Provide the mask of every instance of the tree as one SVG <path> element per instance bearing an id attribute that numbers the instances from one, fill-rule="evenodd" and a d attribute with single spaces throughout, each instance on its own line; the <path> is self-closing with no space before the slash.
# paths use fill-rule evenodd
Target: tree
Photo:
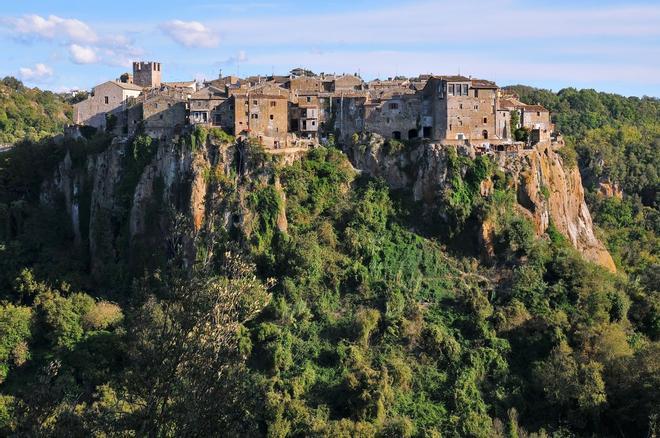
<path id="1" fill-rule="evenodd" d="M 190 278 L 175 276 L 165 279 L 155 288 L 162 291 L 164 298 L 153 295 L 154 283 L 144 285 L 142 292 L 148 297 L 130 321 L 132 328 L 128 347 L 131 367 L 124 389 L 126 400 L 140 400 L 139 409 L 131 414 L 134 428 L 141 436 L 160 436 L 167 434 L 187 436 L 199 434 L 209 436 L 221 430 L 230 435 L 249 435 L 255 433 L 255 423 L 253 417 L 258 409 L 257 400 L 245 371 L 246 345 L 250 341 L 242 337 L 244 324 L 254 318 L 269 301 L 268 286 L 255 278 L 254 267 L 227 252 L 222 275 L 197 272 Z"/>

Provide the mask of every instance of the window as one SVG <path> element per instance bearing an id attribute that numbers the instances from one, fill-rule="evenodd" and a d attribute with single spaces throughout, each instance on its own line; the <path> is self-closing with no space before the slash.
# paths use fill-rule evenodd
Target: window
<path id="1" fill-rule="evenodd" d="M 105 96 L 104 99 L 105 104 L 109 104 L 109 97 L 107 96 Z"/>
<path id="2" fill-rule="evenodd" d="M 478 89 L 474 89 L 474 97 L 478 97 L 479 93 L 478 94 Z"/>
<path id="3" fill-rule="evenodd" d="M 258 101 L 257 100 L 253 100 L 253 105 L 258 105 Z"/>
<path id="4" fill-rule="evenodd" d="M 270 104 L 271 107 L 275 107 L 276 105 L 276 101 L 271 101 Z"/>
<path id="5" fill-rule="evenodd" d="M 311 126 L 316 126 L 316 121 L 312 120 L 311 124 L 313 125 Z"/>
<path id="6" fill-rule="evenodd" d="M 245 100 L 245 105 L 249 105 L 249 101 L 247 100 Z"/>
<path id="7" fill-rule="evenodd" d="M 448 95 L 454 95 L 454 84 L 449 84 L 448 87 Z"/>
<path id="8" fill-rule="evenodd" d="M 155 109 L 158 109 L 158 103 L 155 103 L 154 105 Z"/>
<path id="9" fill-rule="evenodd" d="M 459 109 L 463 109 L 463 104 L 461 104 L 463 103 L 459 104 Z"/>
<path id="10" fill-rule="evenodd" d="M 245 114 L 245 116 L 249 116 L 249 112 L 246 111 Z"/>
<path id="11" fill-rule="evenodd" d="M 274 120 L 274 115 L 272 114 L 268 117 L 270 117 L 270 120 Z"/>
<path id="12" fill-rule="evenodd" d="M 452 128 L 452 124 L 449 125 L 449 129 L 451 132 Z"/>
<path id="13" fill-rule="evenodd" d="M 541 113 L 539 112 L 537 112 L 537 116 L 539 116 L 540 118 Z"/>
<path id="14" fill-rule="evenodd" d="M 484 116 L 483 121 L 484 124 L 488 123 L 488 121 L 487 117 L 485 117 Z"/>
<path id="15" fill-rule="evenodd" d="M 307 96 L 306 100 L 309 104 L 311 101 L 311 97 L 309 96 Z"/>
<path id="16" fill-rule="evenodd" d="M 160 114 L 159 117 L 160 120 L 163 120 L 163 114 Z"/>
<path id="17" fill-rule="evenodd" d="M 390 102 L 389 107 L 391 110 L 395 110 L 399 108 L 399 104 L 397 103 L 391 103 Z"/>
<path id="18" fill-rule="evenodd" d="M 253 119 L 257 119 L 259 118 L 259 114 L 254 113 L 254 114 L 251 115 L 252 120 Z"/>
<path id="19" fill-rule="evenodd" d="M 467 96 L 468 94 L 468 84 L 463 84 L 462 87 L 462 95 Z"/>
<path id="20" fill-rule="evenodd" d="M 475 105 L 474 108 L 476 110 L 480 109 L 479 108 L 479 105 Z"/>

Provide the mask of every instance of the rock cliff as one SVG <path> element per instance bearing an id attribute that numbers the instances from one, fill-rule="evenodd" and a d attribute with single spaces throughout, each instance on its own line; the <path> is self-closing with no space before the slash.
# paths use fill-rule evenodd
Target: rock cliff
<path id="1" fill-rule="evenodd" d="M 254 160 L 245 144 L 222 144 L 211 141 L 194 149 L 180 141 L 156 142 L 142 162 L 133 156 L 136 152 L 127 141 L 115 139 L 105 151 L 89 155 L 81 162 L 74 163 L 69 155 L 60 163 L 51 179 L 42 183 L 42 203 L 63 199 L 77 243 L 88 247 L 92 272 L 101 273 L 120 261 L 153 256 L 157 248 L 162 248 L 167 230 L 169 209 L 173 208 L 189 218 L 193 236 L 201 231 L 208 222 L 220 220 L 225 226 L 237 226 L 249 237 L 254 222 L 254 212 L 250 212 L 241 187 L 253 184 L 272 184 L 282 201 L 276 225 L 284 233 L 288 226 L 284 207 L 285 197 L 277 177 L 263 169 L 263 161 Z M 600 241 L 595 237 L 578 170 L 565 168 L 559 155 L 549 148 L 526 151 L 518 155 L 499 154 L 495 156 L 498 167 L 509 175 L 516 191 L 519 211 L 534 222 L 537 234 L 542 235 L 551 223 L 588 259 L 614 272 L 615 267 L 611 257 Z M 357 171 L 384 178 L 393 189 L 408 191 L 414 200 L 429 205 L 436 203 L 447 184 L 449 147 L 435 144 L 420 144 L 412 148 L 404 148 L 399 144 L 388 144 L 380 137 L 370 136 L 358 145 L 348 146 L 345 151 Z M 487 241 L 493 225 L 485 222 L 482 226 L 482 238 Z M 482 194 L 487 196 L 492 188 L 492 181 L 484 180 L 481 186 Z M 471 152 L 468 147 L 460 147 L 458 153 L 468 156 Z M 190 257 L 194 256 L 193 247 L 189 244 Z M 234 187 L 231 191 L 223 190 L 227 185 Z M 288 159 L 280 159 L 285 166 Z"/>
<path id="2" fill-rule="evenodd" d="M 616 271 L 614 261 L 602 243 L 595 236 L 591 217 L 584 199 L 584 191 L 578 169 L 564 166 L 560 155 L 550 147 L 522 151 L 518 154 L 497 153 L 494 157 L 500 169 L 510 176 L 516 190 L 519 211 L 531 219 L 538 235 L 543 235 L 551 223 L 589 260 L 602 266 L 611 271 Z M 373 176 L 382 177 L 392 188 L 410 190 L 414 200 L 429 204 L 437 202 L 443 189 L 447 185 L 448 171 L 448 148 L 455 147 L 436 144 L 420 144 L 415 147 L 399 151 L 379 137 L 373 135 L 345 148 L 354 167 Z M 484 223 L 482 233 L 485 239 L 492 231 L 492 224 Z M 460 146 L 457 152 L 464 155 L 474 154 L 471 148 Z M 483 181 L 482 194 L 488 194 L 491 181 Z"/>

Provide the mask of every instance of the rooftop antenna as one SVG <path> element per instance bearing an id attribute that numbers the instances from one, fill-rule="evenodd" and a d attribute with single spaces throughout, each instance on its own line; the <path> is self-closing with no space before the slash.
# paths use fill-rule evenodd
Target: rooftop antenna
<path id="1" fill-rule="evenodd" d="M 219 79 L 222 79 L 222 68 L 220 68 L 219 73 Z"/>

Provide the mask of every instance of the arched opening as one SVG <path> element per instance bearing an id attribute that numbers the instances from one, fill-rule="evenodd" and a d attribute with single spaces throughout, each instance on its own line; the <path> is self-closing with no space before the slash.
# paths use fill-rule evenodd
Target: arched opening
<path id="1" fill-rule="evenodd" d="M 408 131 L 408 139 L 414 139 L 418 137 L 418 133 L 417 129 L 412 129 Z"/>
<path id="2" fill-rule="evenodd" d="M 488 132 L 487 130 L 483 130 L 482 133 L 482 135 L 484 139 L 488 139 Z"/>
<path id="3" fill-rule="evenodd" d="M 396 140 L 401 140 L 401 132 L 399 131 L 394 131 L 392 134 L 392 138 Z"/>

